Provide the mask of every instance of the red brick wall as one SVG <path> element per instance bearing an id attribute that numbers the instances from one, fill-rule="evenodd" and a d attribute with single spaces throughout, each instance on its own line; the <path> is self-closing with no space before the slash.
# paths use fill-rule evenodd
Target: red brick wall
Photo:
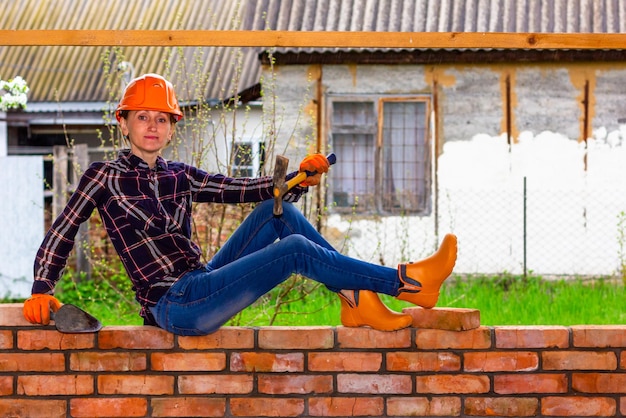
<path id="1" fill-rule="evenodd" d="M 626 416 L 626 326 L 526 327 L 479 327 L 458 325 L 457 310 L 436 310 L 438 325 L 447 318 L 449 329 L 413 328 L 387 333 L 364 328 L 302 327 L 224 328 L 212 335 L 201 337 L 178 337 L 153 327 L 106 327 L 97 334 L 62 334 L 50 327 L 32 327 L 21 318 L 21 304 L 0 305 L 0 417 L 97 417 L 236 416 L 247 417 L 274 416 L 296 417 L 347 416 L 508 416 L 523 417 L 548 416 Z M 425 315 L 418 326 L 427 326 L 433 320 Z"/>

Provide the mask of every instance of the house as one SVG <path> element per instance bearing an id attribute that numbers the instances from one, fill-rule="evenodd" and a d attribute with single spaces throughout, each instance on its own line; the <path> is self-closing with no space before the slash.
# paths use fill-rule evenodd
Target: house
<path id="1" fill-rule="evenodd" d="M 390 265 L 429 254 L 442 233 L 453 230 L 460 238 L 458 273 L 535 272 L 539 274 L 576 275 L 615 274 L 623 265 L 622 215 L 625 206 L 623 185 L 611 180 L 624 178 L 620 162 L 625 134 L 626 51 L 610 49 L 558 50 L 450 49 L 323 50 L 290 48 L 267 51 L 253 48 L 53 47 L 0 47 L 0 79 L 21 75 L 31 87 L 27 109 L 6 112 L 7 151 L 1 179 L 19 188 L 1 196 L 4 201 L 33 188 L 16 183 L 15 172 L 23 173 L 26 160 L 33 166 L 56 145 L 88 143 L 91 159 L 104 158 L 120 146 L 111 114 L 125 82 L 144 72 L 158 72 L 171 79 L 189 116 L 181 128 L 181 144 L 171 150 L 173 156 L 200 164 L 207 169 L 246 174 L 271 171 L 271 156 L 281 152 L 296 160 L 312 150 L 334 151 L 339 158 L 328 177 L 328 188 L 312 196 L 311 203 L 323 210 L 325 231 L 343 251 L 358 257 Z M 493 0 L 486 6 L 479 1 L 415 0 L 380 1 L 352 0 L 285 1 L 149 0 L 138 2 L 112 0 L 105 5 L 87 0 L 22 1 L 6 2 L 0 22 L 3 29 L 212 29 L 348 31 L 613 33 L 626 31 L 626 3 L 619 1 L 565 0 Z M 31 260 L 42 236 L 40 194 L 21 197 L 20 217 L 0 226 L 30 237 L 23 247 L 14 245 L 12 254 L 0 255 L 0 267 L 11 263 L 20 273 L 0 271 L 3 283 L 29 282 Z M 31 183 L 52 176 L 49 162 L 44 170 L 30 175 Z"/>

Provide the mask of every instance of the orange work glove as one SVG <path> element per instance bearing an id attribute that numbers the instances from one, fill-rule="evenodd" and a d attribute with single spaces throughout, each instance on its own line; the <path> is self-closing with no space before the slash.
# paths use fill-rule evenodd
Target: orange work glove
<path id="1" fill-rule="evenodd" d="M 30 323 L 37 324 L 48 325 L 50 321 L 50 311 L 56 312 L 62 305 L 58 299 L 51 295 L 45 294 L 34 294 L 24 302 L 23 311 L 24 316 Z"/>
<path id="2" fill-rule="evenodd" d="M 312 154 L 305 157 L 300 164 L 299 169 L 300 172 L 317 173 L 308 176 L 306 180 L 299 184 L 304 187 L 317 185 L 320 183 L 322 174 L 328 172 L 329 167 L 330 165 L 328 160 L 325 155 L 319 154 Z"/>

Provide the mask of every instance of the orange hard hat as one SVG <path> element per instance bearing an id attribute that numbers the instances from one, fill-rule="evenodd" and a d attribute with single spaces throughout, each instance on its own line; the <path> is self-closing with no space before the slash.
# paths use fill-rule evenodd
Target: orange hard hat
<path id="1" fill-rule="evenodd" d="M 119 123 L 121 116 L 120 112 L 126 110 L 150 110 L 163 112 L 171 114 L 176 121 L 182 120 L 183 114 L 178 103 L 172 84 L 160 75 L 154 74 L 146 74 L 134 79 L 127 85 L 122 98 L 116 110 L 116 117 Z"/>

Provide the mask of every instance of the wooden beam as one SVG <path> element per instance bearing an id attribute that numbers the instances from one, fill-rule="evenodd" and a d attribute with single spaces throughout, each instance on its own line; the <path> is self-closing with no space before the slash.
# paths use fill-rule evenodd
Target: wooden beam
<path id="1" fill-rule="evenodd" d="M 542 33 L 456 32 L 314 32 L 292 31 L 235 31 L 193 30 L 0 30 L 0 45 L 13 46 L 150 46 L 158 47 L 173 46 L 258 47 L 327 48 L 487 48 L 512 49 L 626 49 L 626 33 Z"/>

